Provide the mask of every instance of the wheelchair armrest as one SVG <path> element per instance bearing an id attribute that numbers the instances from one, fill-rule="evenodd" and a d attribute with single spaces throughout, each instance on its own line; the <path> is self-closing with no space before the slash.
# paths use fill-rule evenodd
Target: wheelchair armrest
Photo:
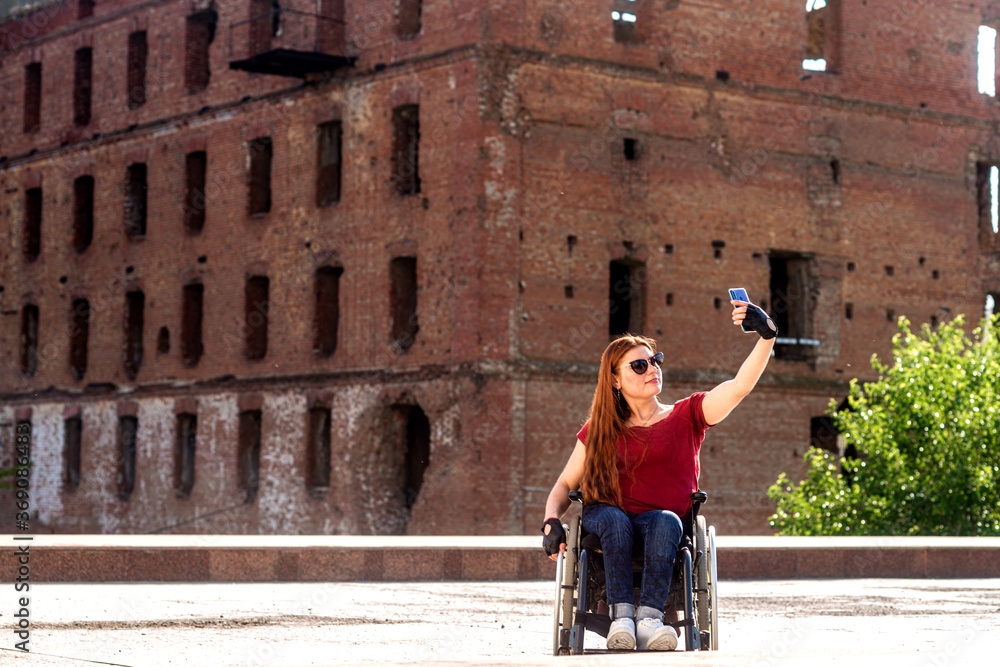
<path id="1" fill-rule="evenodd" d="M 583 504 L 583 495 L 582 491 L 578 490 L 571 490 L 568 495 L 571 502 L 578 502 Z"/>
<path id="2" fill-rule="evenodd" d="M 692 507 L 691 505 L 691 525 L 694 526 L 701 505 L 707 501 L 708 497 L 706 492 L 699 490 L 691 494 Z"/>

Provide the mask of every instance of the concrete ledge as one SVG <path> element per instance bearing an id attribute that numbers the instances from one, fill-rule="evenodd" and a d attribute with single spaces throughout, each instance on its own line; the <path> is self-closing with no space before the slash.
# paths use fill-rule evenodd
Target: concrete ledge
<path id="1" fill-rule="evenodd" d="M 1000 577 L 1000 538 L 905 537 L 859 538 L 843 537 L 832 538 L 814 537 L 785 538 L 773 537 L 720 536 L 717 540 L 719 577 L 733 579 L 861 578 L 959 578 Z"/>
<path id="2" fill-rule="evenodd" d="M 219 535 L 38 535 L 27 541 L 4 536 L 6 546 L 30 546 L 31 581 L 38 582 L 239 582 L 528 580 L 554 578 L 555 565 L 542 554 L 539 538 L 531 536 L 241 536 Z M 961 578 L 1000 577 L 1000 538 L 805 538 L 718 536 L 717 541 L 719 579 L 878 578 Z"/>

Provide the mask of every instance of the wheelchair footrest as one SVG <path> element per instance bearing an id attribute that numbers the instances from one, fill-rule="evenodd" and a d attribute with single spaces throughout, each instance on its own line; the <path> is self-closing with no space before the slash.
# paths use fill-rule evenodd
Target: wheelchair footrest
<path id="1" fill-rule="evenodd" d="M 577 611 L 574 620 L 574 625 L 583 626 L 585 629 L 596 633 L 603 637 L 607 637 L 610 627 L 612 621 L 608 615 L 589 612 Z"/>

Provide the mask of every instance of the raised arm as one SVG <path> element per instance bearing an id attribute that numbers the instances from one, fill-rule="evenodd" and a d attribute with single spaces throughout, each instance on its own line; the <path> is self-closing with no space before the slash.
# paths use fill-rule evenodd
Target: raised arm
<path id="1" fill-rule="evenodd" d="M 741 366 L 735 378 L 722 383 L 713 389 L 706 395 L 702 405 L 706 422 L 711 425 L 717 424 L 727 417 L 730 413 L 755 386 L 765 368 L 773 347 L 777 330 L 772 321 L 764 312 L 754 305 L 738 301 L 733 301 L 734 306 L 733 317 L 734 324 L 740 325 L 748 316 L 747 309 L 752 308 L 748 321 L 761 336 L 751 353 Z"/>

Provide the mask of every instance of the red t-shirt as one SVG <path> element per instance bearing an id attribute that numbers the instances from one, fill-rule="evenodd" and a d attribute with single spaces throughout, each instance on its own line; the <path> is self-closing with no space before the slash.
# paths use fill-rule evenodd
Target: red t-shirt
<path id="1" fill-rule="evenodd" d="M 702 408 L 705 392 L 698 392 L 675 403 L 672 411 L 667 417 L 647 427 L 633 427 L 616 442 L 619 477 L 622 494 L 622 508 L 633 513 L 662 509 L 670 510 L 682 518 L 691 510 L 691 493 L 697 491 L 700 472 L 700 450 L 708 425 L 705 420 Z M 585 444 L 589 421 L 578 432 L 579 439 Z"/>

